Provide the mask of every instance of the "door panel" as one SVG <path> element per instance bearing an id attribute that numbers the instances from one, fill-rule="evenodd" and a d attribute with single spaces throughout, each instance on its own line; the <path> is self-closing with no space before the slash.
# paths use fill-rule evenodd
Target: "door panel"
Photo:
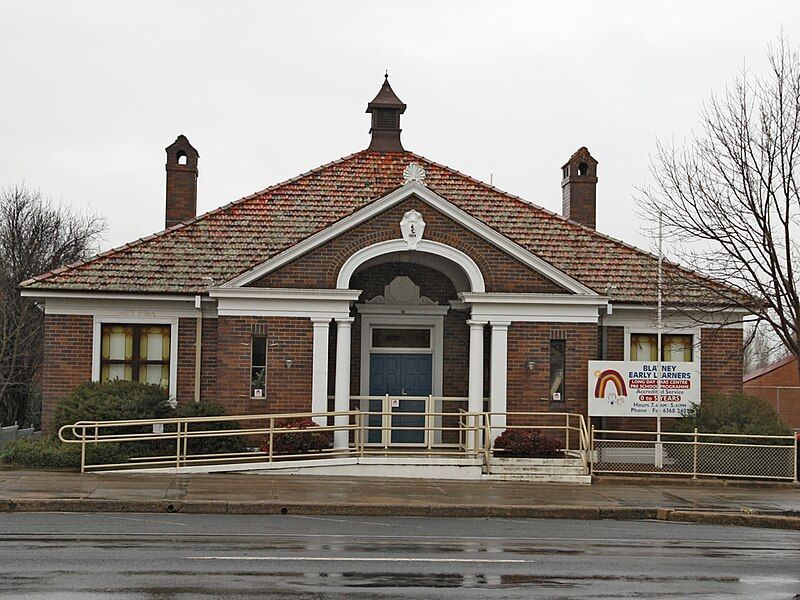
<path id="1" fill-rule="evenodd" d="M 370 356 L 370 380 L 369 395 L 412 396 L 429 396 L 432 392 L 432 354 L 383 354 L 375 353 Z M 424 415 L 398 416 L 392 415 L 391 424 L 391 443 L 403 443 L 422 444 L 425 440 L 425 433 L 422 429 L 402 431 L 403 428 L 424 427 Z M 391 409 L 392 413 L 415 412 L 425 412 L 425 401 L 400 398 L 400 406 Z M 381 443 L 381 431 L 376 429 L 368 432 L 368 443 Z M 378 427 L 382 424 L 380 416 L 375 415 L 368 418 L 369 427 Z M 369 400 L 370 411 L 381 411 L 382 400 Z"/>

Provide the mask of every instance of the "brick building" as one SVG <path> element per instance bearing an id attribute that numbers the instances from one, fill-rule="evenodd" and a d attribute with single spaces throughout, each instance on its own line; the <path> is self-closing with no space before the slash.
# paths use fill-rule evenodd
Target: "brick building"
<path id="1" fill-rule="evenodd" d="M 800 377 L 796 357 L 788 356 L 769 365 L 746 374 L 743 380 L 744 391 L 747 395 L 758 397 L 773 403 L 784 422 L 796 431 L 800 433 Z"/>
<path id="2" fill-rule="evenodd" d="M 183 135 L 167 148 L 166 230 L 22 283 L 23 294 L 43 304 L 46 317 L 43 406 L 45 429 L 57 401 L 82 381 L 126 378 L 163 384 L 178 403 L 214 399 L 234 414 L 341 409 L 369 402 L 351 397 L 390 394 L 461 398 L 472 409 L 587 412 L 587 361 L 595 359 L 623 360 L 651 352 L 655 337 L 657 257 L 595 231 L 597 161 L 582 147 L 562 166 L 563 215 L 558 215 L 402 148 L 399 121 L 406 108 L 386 80 L 366 111 L 371 114 L 370 147 L 205 214 L 195 216 L 199 155 Z M 687 289 L 667 288 L 665 334 L 679 359 L 699 362 L 704 392 L 727 392 L 742 389 L 742 314 L 712 312 Z M 700 276 L 667 263 L 686 282 Z M 690 311 L 705 315 L 702 327 Z"/>

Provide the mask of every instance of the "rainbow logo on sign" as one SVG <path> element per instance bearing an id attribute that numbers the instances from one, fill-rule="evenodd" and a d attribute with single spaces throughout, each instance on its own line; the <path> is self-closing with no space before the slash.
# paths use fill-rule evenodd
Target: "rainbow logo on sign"
<path id="1" fill-rule="evenodd" d="M 613 393 L 609 394 L 609 399 L 613 400 L 621 397 L 623 398 L 627 396 L 627 389 L 624 380 L 618 371 L 611 369 L 606 369 L 598 374 L 595 386 L 595 398 L 601 399 L 606 397 L 606 390 L 609 384 L 613 384 L 615 389 Z"/>

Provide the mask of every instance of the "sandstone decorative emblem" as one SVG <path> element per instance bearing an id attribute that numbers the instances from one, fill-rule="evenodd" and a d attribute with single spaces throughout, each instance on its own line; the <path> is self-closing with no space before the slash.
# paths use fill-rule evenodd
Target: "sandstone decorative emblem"
<path id="1" fill-rule="evenodd" d="M 408 276 L 397 276 L 388 285 L 384 286 L 384 294 L 374 297 L 365 303 L 370 304 L 393 305 L 406 306 L 433 305 L 437 303 L 425 296 L 420 296 L 420 289 Z"/>
<path id="2" fill-rule="evenodd" d="M 423 236 L 426 225 L 420 213 L 415 210 L 411 210 L 406 212 L 400 222 L 400 227 L 402 235 L 410 250 L 414 250 Z"/>
<path id="3" fill-rule="evenodd" d="M 424 182 L 426 175 L 424 168 L 416 162 L 413 162 L 408 164 L 403 173 L 404 184 L 417 183 L 424 185 Z"/>

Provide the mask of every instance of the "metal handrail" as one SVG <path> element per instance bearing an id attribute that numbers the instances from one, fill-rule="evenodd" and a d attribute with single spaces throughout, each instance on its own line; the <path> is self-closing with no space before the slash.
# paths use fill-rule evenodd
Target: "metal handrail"
<path id="1" fill-rule="evenodd" d="M 577 453 L 585 469 L 590 468 L 590 459 L 589 454 L 591 442 L 585 417 L 580 413 L 558 412 L 513 411 L 509 412 L 490 412 L 485 412 L 486 428 L 486 440 L 485 445 L 487 466 L 494 451 L 491 430 L 501 428 L 491 426 L 491 418 L 499 416 L 506 417 L 506 422 L 501 427 L 505 429 L 528 429 L 533 428 L 546 431 L 557 430 L 564 432 L 565 440 L 564 453 Z M 507 423 L 509 417 L 517 419 L 551 417 L 557 422 L 561 417 L 565 423 L 552 425 L 540 423 L 531 424 L 527 422 L 519 423 Z M 570 446 L 570 432 L 576 432 L 578 436 L 578 450 L 573 450 Z M 572 423 L 577 418 L 577 424 Z"/>
<path id="2" fill-rule="evenodd" d="M 492 458 L 492 416 L 510 418 L 515 422 L 503 428 L 531 428 L 564 430 L 569 447 L 569 431 L 578 431 L 582 457 L 586 454 L 583 416 L 572 413 L 526 412 L 503 413 L 432 410 L 437 402 L 467 400 L 461 397 L 402 396 L 398 399 L 426 400 L 426 411 L 392 412 L 389 402 L 396 397 L 384 396 L 352 396 L 353 400 L 382 400 L 382 411 L 340 411 L 283 413 L 267 413 L 252 415 L 229 415 L 209 417 L 180 417 L 99 421 L 83 420 L 60 428 L 58 434 L 62 442 L 81 444 L 81 470 L 132 466 L 141 467 L 170 466 L 179 467 L 202 463 L 270 461 L 329 456 L 359 456 L 390 451 L 386 434 L 380 444 L 369 444 L 367 434 L 371 431 L 422 431 L 425 439 L 424 444 L 399 447 L 392 443 L 392 454 L 415 454 L 475 457 L 483 457 L 488 469 Z M 274 454 L 275 437 L 305 431 L 297 428 L 276 426 L 279 421 L 294 418 L 309 418 L 322 423 L 312 430 L 316 433 L 348 432 L 346 446 L 326 448 L 303 454 Z M 162 442 L 174 440 L 175 455 L 143 456 L 131 457 L 128 463 L 86 464 L 86 445 L 132 442 Z M 252 450 L 214 454 L 189 454 L 189 442 L 195 438 L 251 437 L 268 438 L 269 451 Z M 211 430 L 196 429 L 200 424 L 244 422 L 258 426 Z M 397 416 L 422 417 L 422 424 L 410 426 L 395 426 L 391 420 Z M 431 432 L 458 432 L 457 443 L 443 440 L 433 443 Z M 158 431 L 148 432 L 124 430 L 158 425 Z M 546 419 L 564 419 L 562 424 L 538 423 Z M 346 417 L 346 423 L 336 424 L 336 417 Z M 380 425 L 370 424 L 370 417 L 380 420 Z M 445 423 L 446 416 L 455 419 L 454 423 Z M 516 423 L 521 419 L 526 421 L 525 425 Z"/>

